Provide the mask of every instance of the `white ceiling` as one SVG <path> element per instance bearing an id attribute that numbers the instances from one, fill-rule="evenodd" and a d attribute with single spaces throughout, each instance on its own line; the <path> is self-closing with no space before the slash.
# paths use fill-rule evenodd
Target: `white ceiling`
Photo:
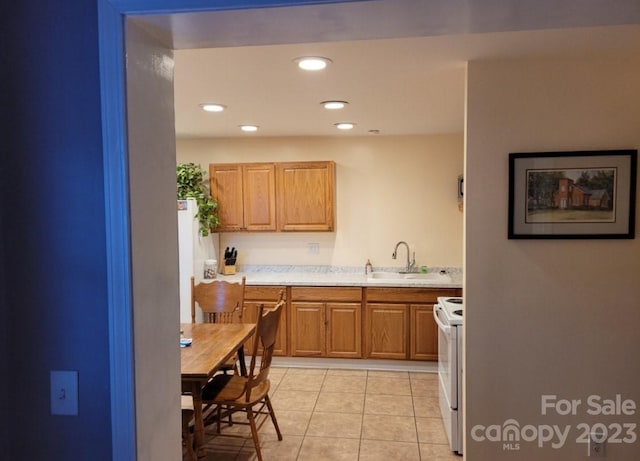
<path id="1" fill-rule="evenodd" d="M 605 53 L 631 53 L 640 49 L 640 26 L 583 27 L 589 24 L 617 24 L 622 14 L 627 22 L 639 21 L 640 13 L 639 1 L 618 1 L 619 5 L 634 4 L 637 9 L 592 11 L 597 18 L 590 19 L 583 9 L 569 21 L 561 14 L 552 19 L 527 10 L 532 24 L 523 23 L 522 11 L 500 10 L 503 15 L 491 14 L 490 7 L 470 19 L 468 2 L 465 10 L 445 11 L 443 2 L 438 10 L 416 12 L 416 6 L 435 5 L 442 2 L 417 2 L 413 0 L 395 0 L 349 4 L 148 17 L 135 20 L 174 48 L 176 133 L 178 137 L 333 136 L 371 135 L 368 130 L 379 130 L 380 136 L 463 132 L 466 62 L 471 60 L 502 59 L 545 56 L 594 55 Z M 318 55 L 330 58 L 333 62 L 326 70 L 315 73 L 300 71 L 292 60 L 301 55 Z M 318 104 L 327 99 L 347 100 L 350 104 L 342 111 L 327 111 Z M 219 102 L 229 107 L 224 113 L 205 113 L 198 106 L 204 102 Z M 522 28 L 540 28 L 544 24 L 571 28 L 499 32 L 515 25 Z M 333 124 L 341 121 L 356 122 L 356 129 L 340 133 Z M 240 132 L 238 124 L 259 124 L 260 130 L 252 135 Z"/>

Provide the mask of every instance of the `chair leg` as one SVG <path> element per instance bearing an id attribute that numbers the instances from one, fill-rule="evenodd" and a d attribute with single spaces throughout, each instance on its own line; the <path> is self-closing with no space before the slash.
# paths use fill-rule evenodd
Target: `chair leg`
<path id="1" fill-rule="evenodd" d="M 217 433 L 220 434 L 221 430 L 221 426 L 220 424 L 222 413 L 221 411 L 222 405 L 218 405 L 217 410 L 216 408 L 217 416 L 216 421 L 217 429 Z"/>
<path id="2" fill-rule="evenodd" d="M 270 416 L 276 431 L 278 438 L 278 440 L 282 441 L 282 437 L 273 408 L 270 399 L 268 395 L 266 395 L 265 398 L 265 402 L 268 408 Z"/>
<path id="3" fill-rule="evenodd" d="M 193 442 L 191 437 L 187 436 L 185 440 L 188 458 L 191 461 L 196 461 L 196 455 L 193 446 Z"/>
<path id="4" fill-rule="evenodd" d="M 255 448 L 258 461 L 263 461 L 260 446 L 255 418 L 252 408 L 248 406 L 247 410 L 247 414 L 249 421 L 251 429 L 253 441 Z"/>
<path id="5" fill-rule="evenodd" d="M 190 461 L 196 461 L 196 457 L 195 452 L 193 446 L 193 439 L 191 436 L 189 428 L 189 419 L 183 418 L 183 424 L 182 437 L 187 451 L 188 457 Z"/>

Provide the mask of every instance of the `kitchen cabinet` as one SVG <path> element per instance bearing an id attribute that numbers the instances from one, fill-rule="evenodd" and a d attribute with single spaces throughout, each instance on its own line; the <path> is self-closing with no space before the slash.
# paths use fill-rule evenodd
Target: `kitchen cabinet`
<path id="1" fill-rule="evenodd" d="M 324 304 L 319 302 L 313 303 L 291 301 L 291 355 L 296 356 L 317 356 L 321 357 L 326 356 L 326 333 L 325 310 Z"/>
<path id="2" fill-rule="evenodd" d="M 274 306 L 283 291 L 289 301 L 281 317 L 275 354 L 280 356 L 321 357 L 415 360 L 438 361 L 437 327 L 433 318 L 433 307 L 439 296 L 462 296 L 461 288 L 383 287 L 369 287 L 247 286 L 245 293 L 244 322 L 255 323 L 259 305 Z M 250 339 L 246 350 L 250 352 L 252 343 Z"/>
<path id="3" fill-rule="evenodd" d="M 335 163 L 331 161 L 321 162 L 293 162 L 276 164 L 277 180 L 277 217 L 279 231 L 334 231 L 334 225 Z"/>
<path id="4" fill-rule="evenodd" d="M 415 360 L 423 360 L 438 361 L 438 333 L 437 326 L 433 317 L 433 304 L 426 305 L 422 304 L 411 304 L 410 307 L 410 359 Z"/>
<path id="5" fill-rule="evenodd" d="M 298 356 L 362 358 L 361 312 L 362 308 L 362 289 L 355 287 L 291 287 L 291 326 L 290 337 L 291 355 Z"/>
<path id="6" fill-rule="evenodd" d="M 355 302 L 351 303 L 326 303 L 327 345 L 327 357 L 362 358 L 361 314 L 362 310 L 361 302 Z"/>
<path id="7" fill-rule="evenodd" d="M 367 287 L 365 295 L 365 358 L 396 359 L 427 360 L 437 360 L 437 328 L 432 315 L 433 304 L 437 303 L 437 296 L 461 296 L 461 290 L 453 288 L 406 288 L 402 287 L 374 288 Z"/>
<path id="8" fill-rule="evenodd" d="M 286 287 L 282 286 L 245 286 L 245 297 L 243 318 L 243 322 L 248 323 L 256 323 L 259 306 L 264 303 L 265 308 L 274 307 L 280 298 L 281 293 L 286 293 Z M 287 342 L 287 309 L 285 304 L 285 309 L 282 311 L 273 355 L 284 356 L 288 355 Z M 252 337 L 245 345 L 245 351 L 248 357 L 252 351 L 254 337 Z"/>
<path id="9" fill-rule="evenodd" d="M 271 163 L 244 163 L 240 164 L 210 164 L 210 172 L 211 194 L 218 204 L 218 214 L 220 221 L 219 231 L 273 231 L 277 230 L 276 221 L 276 208 L 275 165 Z"/>
<path id="10" fill-rule="evenodd" d="M 249 231 L 334 231 L 335 162 L 330 161 L 316 162 L 252 163 L 222 164 L 210 164 L 211 195 L 218 204 L 218 214 L 221 224 L 216 230 L 224 232 Z"/>
<path id="11" fill-rule="evenodd" d="M 367 303 L 366 312 L 366 358 L 393 359 L 406 359 L 408 355 L 408 316 L 406 306 L 387 303 Z"/>

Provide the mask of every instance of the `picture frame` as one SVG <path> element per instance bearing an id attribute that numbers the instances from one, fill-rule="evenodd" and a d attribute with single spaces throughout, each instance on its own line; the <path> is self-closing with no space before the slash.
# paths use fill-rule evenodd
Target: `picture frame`
<path id="1" fill-rule="evenodd" d="M 635 225 L 637 149 L 585 151 L 509 153 L 509 196 L 508 239 L 635 239 Z"/>

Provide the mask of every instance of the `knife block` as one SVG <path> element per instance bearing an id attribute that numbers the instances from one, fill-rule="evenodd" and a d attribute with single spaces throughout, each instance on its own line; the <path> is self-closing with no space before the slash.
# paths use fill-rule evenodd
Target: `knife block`
<path id="1" fill-rule="evenodd" d="M 222 269 L 222 274 L 225 275 L 232 275 L 236 274 L 236 266 L 234 265 L 229 265 L 223 264 Z"/>

